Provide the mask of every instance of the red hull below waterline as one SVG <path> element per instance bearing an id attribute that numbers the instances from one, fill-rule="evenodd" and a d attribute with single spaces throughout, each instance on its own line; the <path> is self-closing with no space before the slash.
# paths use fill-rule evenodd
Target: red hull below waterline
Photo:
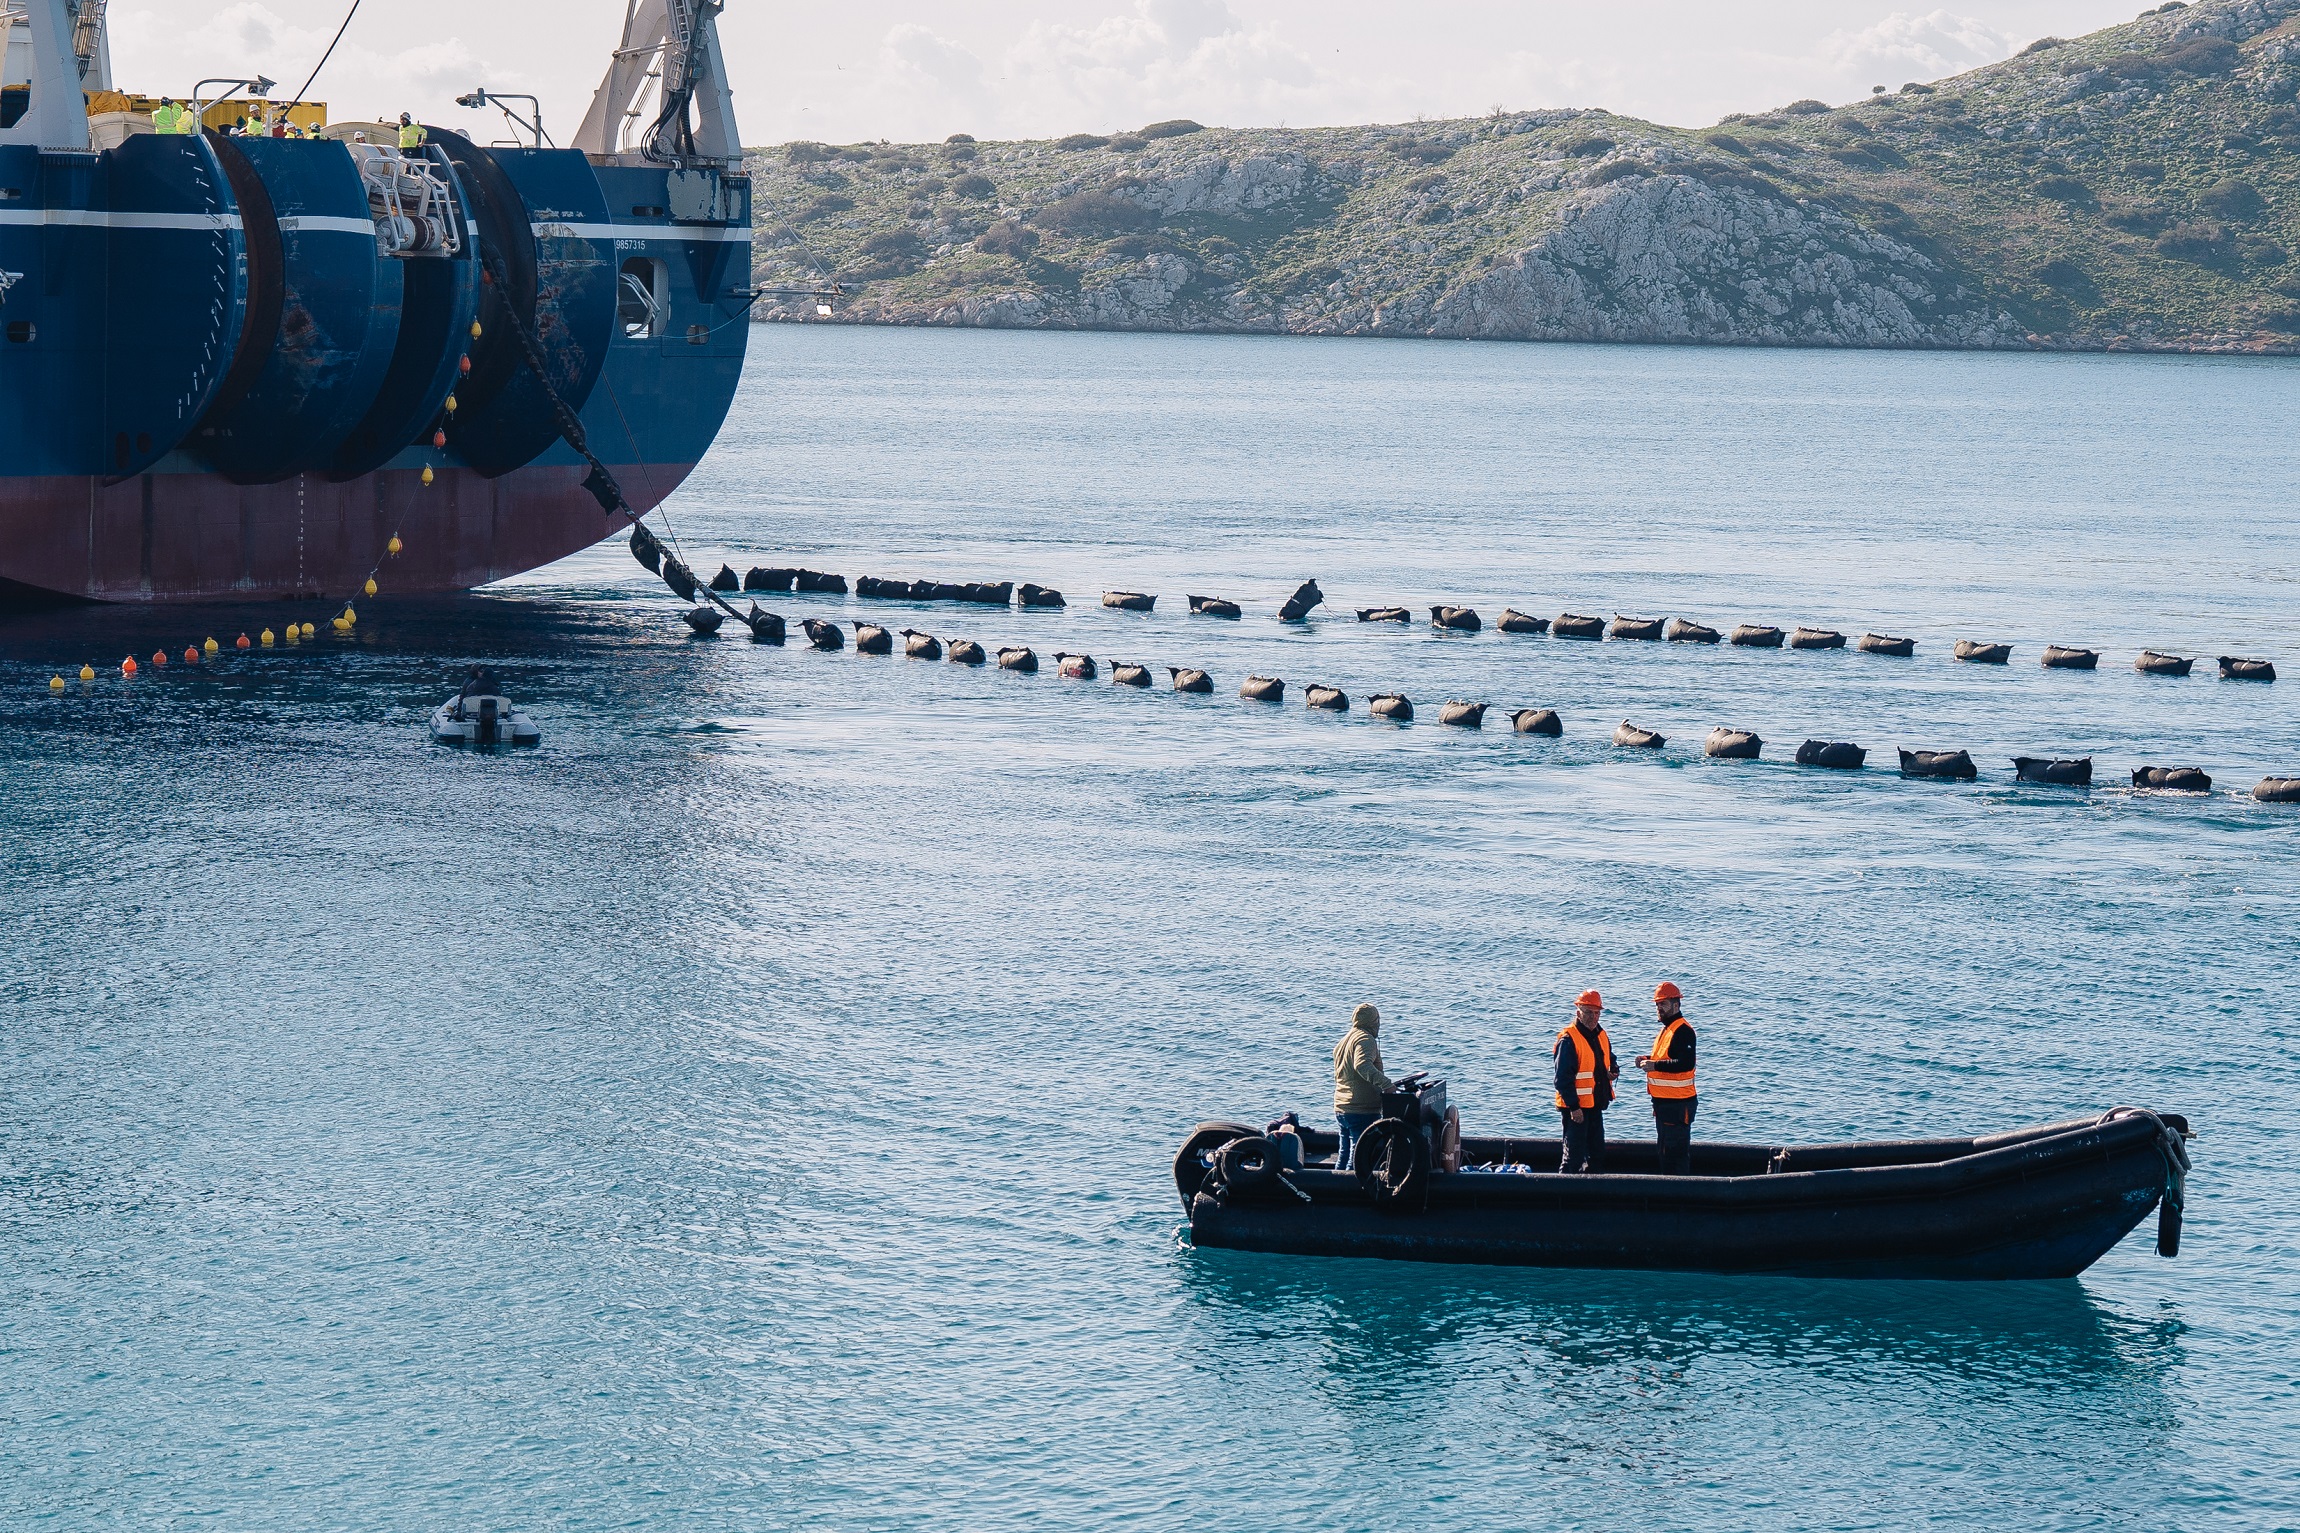
<path id="1" fill-rule="evenodd" d="M 205 472 L 153 473 L 110 484 L 96 477 L 0 478 L 0 601 L 52 598 L 131 603 L 346 597 L 357 592 L 372 572 L 384 589 L 401 594 L 466 590 L 540 567 L 628 529 L 626 519 L 607 516 L 583 485 L 585 465 L 531 465 L 490 480 L 467 468 L 442 468 L 426 488 L 418 470 L 386 470 L 339 483 L 308 473 L 268 485 L 238 485 Z M 686 478 L 694 465 L 608 464 L 635 513 L 650 511 Z M 403 543 L 399 556 L 385 551 L 394 535 Z"/>

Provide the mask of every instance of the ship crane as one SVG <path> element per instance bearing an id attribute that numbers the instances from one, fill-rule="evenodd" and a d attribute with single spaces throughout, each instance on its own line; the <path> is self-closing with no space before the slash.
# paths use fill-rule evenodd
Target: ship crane
<path id="1" fill-rule="evenodd" d="M 723 0 L 629 0 L 622 40 L 571 146 L 618 163 L 662 165 L 683 171 L 736 169 L 743 156 L 715 22 Z M 652 111 L 641 102 L 652 95 Z"/>

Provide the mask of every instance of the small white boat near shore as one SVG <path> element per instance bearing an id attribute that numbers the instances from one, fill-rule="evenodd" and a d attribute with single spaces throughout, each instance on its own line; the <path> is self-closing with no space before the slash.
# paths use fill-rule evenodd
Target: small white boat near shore
<path id="1" fill-rule="evenodd" d="M 430 731 L 435 744 L 489 748 L 500 746 L 532 746 L 540 744 L 540 731 L 527 714 L 499 695 L 458 696 L 446 700 L 431 716 Z"/>

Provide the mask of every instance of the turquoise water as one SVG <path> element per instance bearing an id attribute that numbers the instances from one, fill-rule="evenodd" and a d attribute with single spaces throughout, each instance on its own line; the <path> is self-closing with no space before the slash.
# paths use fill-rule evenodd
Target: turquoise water
<path id="1" fill-rule="evenodd" d="M 1061 586 L 1064 613 L 885 608 L 911 627 L 1214 671 L 1212 698 L 685 636 L 672 603 L 615 544 L 467 600 L 363 602 L 358 638 L 46 694 L 51 672 L 280 620 L 280 611 L 49 613 L 0 625 L 0 1254 L 0 1497 L 12 1527 L 2300 1528 L 2293 989 L 2300 815 L 2244 796 L 2262 773 L 2298 774 L 2300 369 L 2250 362 L 761 329 L 736 420 L 668 517 L 690 559 Z M 2200 1130 L 2183 1255 L 2160 1260 L 2147 1225 L 2074 1283 L 1863 1284 L 1293 1262 L 1188 1249 L 1166 1162 L 1194 1121 L 1325 1107 L 1327 1052 L 1352 1003 L 1378 1001 L 1391 1065 L 1444 1072 L 1473 1130 L 1544 1132 L 1548 1038 L 1585 984 L 1623 1002 L 1616 1035 L 1641 1047 L 1637 997 L 1675 977 L 1703 1036 L 1703 1135 L 1773 1142 L 1993 1131 L 2134 1102 L 2189 1113 Z M 1461 636 L 1354 623 L 1350 606 L 1444 601 L 1903 632 L 1916 659 Z M 1241 704 L 1244 673 L 1559 708 L 1562 742 Z M 421 716 L 471 658 L 492 659 L 547 732 L 538 752 L 472 759 L 424 743 Z M 1974 751 L 1977 785 L 1800 771 L 1785 756 L 1805 735 Z M 2141 646 L 2276 658 L 2275 687 L 2135 675 Z M 2094 793 L 2013 786 L 2012 753 L 2097 755 Z M 2117 789 L 2137 764 L 2204 765 L 2221 790 L 2194 800 Z M 1761 730 L 1775 760 L 1709 763 L 1699 738 L 1719 722 Z M 1308 574 L 1333 604 L 1298 632 L 1267 612 Z M 2042 671 L 2044 641 L 2102 647 L 2097 674 Z M 1965 634 L 2021 646 L 2001 671 L 1948 661 Z M 1623 717 L 1671 736 L 1659 758 L 1606 746 Z M 1184 616 L 1189 591 L 1247 600 L 1241 624 Z M 1115 587 L 1161 593 L 1149 617 L 1094 606 Z M 793 595 L 781 611 L 852 617 L 862 604 Z"/>

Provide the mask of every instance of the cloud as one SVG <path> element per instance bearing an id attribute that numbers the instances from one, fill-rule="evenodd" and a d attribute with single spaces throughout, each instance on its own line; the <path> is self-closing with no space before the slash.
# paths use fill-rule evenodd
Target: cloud
<path id="1" fill-rule="evenodd" d="M 1080 25 L 1033 20 L 988 57 L 924 24 L 901 22 L 882 35 L 874 78 L 863 89 L 879 132 L 891 136 L 939 136 L 953 126 L 988 136 L 1037 136 L 1097 128 L 1107 131 L 1180 115 L 1217 123 L 1299 121 L 1346 83 L 1327 78 L 1272 25 L 1249 25 L 1223 0 L 1137 0 L 1129 9 Z"/>
<path id="2" fill-rule="evenodd" d="M 264 74 L 279 81 L 278 96 L 297 90 L 326 52 L 335 26 L 300 26 L 255 0 L 246 0 L 202 16 L 177 10 L 111 13 L 115 77 L 134 90 L 186 92 L 198 77 Z M 493 64 L 454 36 L 437 37 L 392 51 L 380 50 L 362 41 L 356 21 L 313 84 L 312 96 L 329 103 L 331 116 L 339 120 L 389 117 L 408 109 L 433 122 L 473 126 L 484 141 L 495 129 L 453 106 L 452 97 L 482 82 L 496 88 L 530 88 L 523 73 Z M 562 139 L 576 124 L 553 124 Z M 379 28 L 376 35 L 393 39 L 393 32 Z"/>
<path id="3" fill-rule="evenodd" d="M 1958 73 L 2011 56 L 2017 39 L 1980 20 L 1939 9 L 1919 16 L 1897 11 L 1859 31 L 1834 31 L 1816 50 L 1816 63 L 1845 79 L 1894 84 L 1907 80 L 1929 80 Z"/>
<path id="4" fill-rule="evenodd" d="M 1274 25 L 1249 26 L 1222 0 L 1137 0 L 1132 10 L 1081 28 L 1034 22 L 1004 57 L 1005 76 L 1041 114 L 1059 109 L 1091 127 L 1121 127 L 1163 117 L 1190 116 L 1218 122 L 1272 122 L 1311 110 L 1332 84 L 1305 54 L 1286 43 Z"/>

